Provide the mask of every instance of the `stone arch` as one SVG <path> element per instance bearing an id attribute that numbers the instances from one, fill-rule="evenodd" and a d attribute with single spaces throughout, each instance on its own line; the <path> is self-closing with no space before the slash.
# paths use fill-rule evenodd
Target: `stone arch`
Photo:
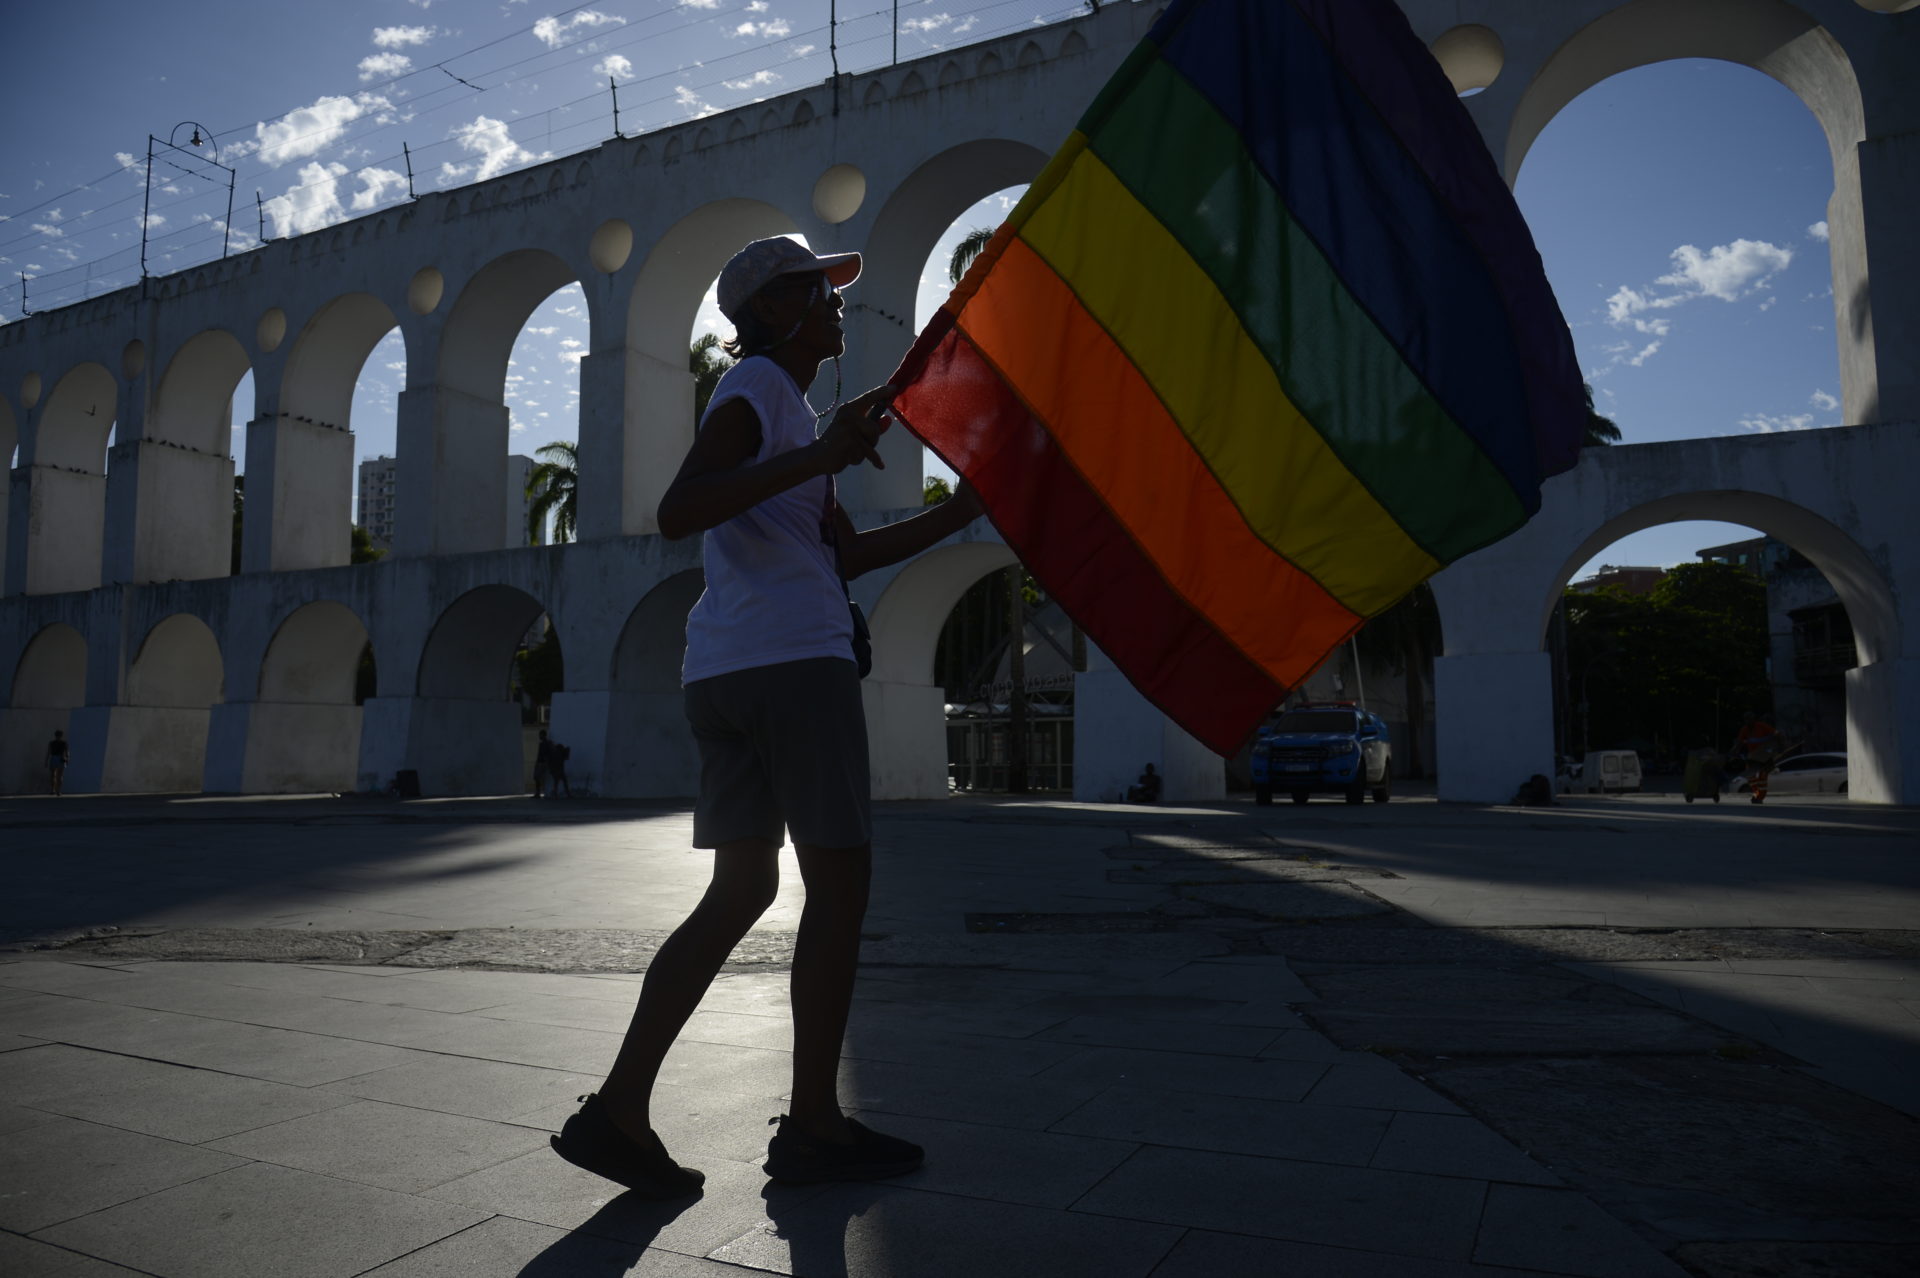
<path id="1" fill-rule="evenodd" d="M 770 132 L 780 127 L 780 120 L 776 110 L 769 108 L 762 113 L 759 125 L 759 132 Z"/>
<path id="2" fill-rule="evenodd" d="M 638 797 L 682 796 L 697 793 L 699 759 L 686 725 L 680 680 L 687 614 L 705 587 L 700 569 L 688 569 L 660 581 L 638 602 L 623 625 L 612 655 L 607 743 L 602 764 L 602 792 Z"/>
<path id="3" fill-rule="evenodd" d="M 12 404 L 5 396 L 0 396 L 0 469 L 10 475 L 17 462 L 16 451 L 19 445 L 19 433 Z M 9 529 L 7 510 L 8 497 L 6 489 L 11 487 L 10 481 L 4 488 L 0 488 L 0 594 L 5 594 L 4 581 L 7 558 L 6 552 Z"/>
<path id="4" fill-rule="evenodd" d="M 87 642 L 78 630 L 58 621 L 42 628 L 27 644 L 14 668 L 7 711 L 0 715 L 5 734 L 0 737 L 0 793 L 37 793 L 46 790 L 45 747 L 55 731 L 71 734 L 71 712 L 86 702 Z"/>
<path id="5" fill-rule="evenodd" d="M 265 562 L 250 556 L 242 566 L 248 570 L 288 570 L 339 566 L 349 562 L 354 466 L 351 412 L 357 382 L 373 350 L 396 328 L 405 335 L 388 303 L 371 293 L 357 292 L 338 296 L 315 310 L 294 341 L 280 382 L 277 415 L 261 424 L 273 432 L 272 470 L 277 476 L 271 500 Z"/>
<path id="6" fill-rule="evenodd" d="M 513 586 L 492 584 L 466 591 L 440 614 L 426 640 L 417 669 L 413 733 L 410 743 L 423 792 L 431 794 L 487 794 L 524 793 L 531 764 L 521 706 L 511 695 L 513 658 L 524 637 L 546 609 L 540 600 Z"/>
<path id="7" fill-rule="evenodd" d="M 944 88 L 958 83 L 966 77 L 957 59 L 949 59 L 943 66 L 937 78 L 937 85 Z"/>
<path id="8" fill-rule="evenodd" d="M 1864 100 L 1858 73 L 1842 44 L 1802 8 L 1783 0 L 1628 0 L 1571 34 L 1542 62 L 1515 102 L 1502 139 L 1494 143 L 1510 186 L 1544 127 L 1575 97 L 1609 77 L 1651 63 L 1682 58 L 1712 58 L 1750 67 L 1778 81 L 1801 100 L 1823 128 L 1833 160 L 1834 185 L 1827 216 L 1844 420 L 1851 423 L 1883 419 L 1882 382 L 1912 383 L 1911 375 L 1876 357 L 1872 303 L 1868 290 L 1868 239 L 1861 182 L 1860 144 L 1867 138 Z M 1911 307 L 1911 301 L 1895 300 L 1892 308 Z"/>
<path id="9" fill-rule="evenodd" d="M 186 612 L 165 616 L 147 632 L 128 671 L 122 705 L 114 707 L 100 789 L 109 792 L 194 792 L 202 790 L 211 708 L 223 700 L 223 659 L 216 636 L 202 619 Z"/>
<path id="10" fill-rule="evenodd" d="M 726 141 L 731 142 L 736 141 L 744 137 L 747 131 L 744 119 L 736 115 L 728 124 L 726 132 Z"/>
<path id="11" fill-rule="evenodd" d="M 117 417 L 118 387 L 113 374 L 101 364 L 89 362 L 70 368 L 58 379 L 37 412 L 21 449 L 20 467 L 28 472 L 24 493 L 16 475 L 9 501 L 24 501 L 27 509 L 10 512 L 9 521 L 27 530 L 25 546 L 9 548 L 9 586 L 33 595 L 93 589 L 101 584 L 106 502 L 106 448 Z"/>
<path id="12" fill-rule="evenodd" d="M 1084 36 L 1079 31 L 1069 31 L 1063 40 L 1060 49 L 1060 56 L 1064 57 L 1086 52 L 1090 46 Z"/>
<path id="13" fill-rule="evenodd" d="M 1003 68 L 1003 63 L 1000 57 L 992 51 L 987 51 L 979 60 L 976 67 L 976 75 L 984 76 L 1000 72 Z"/>
<path id="14" fill-rule="evenodd" d="M 355 611 L 336 601 L 308 602 L 289 613 L 275 629 L 263 657 L 252 700 L 215 710 L 216 726 L 226 714 L 243 720 L 244 758 L 212 761 L 208 771 L 208 789 L 255 793 L 339 792 L 354 788 L 360 749 L 362 711 L 355 698 L 360 658 L 369 641 L 367 628 Z M 238 776 L 220 776 L 222 765 L 238 764 Z"/>
<path id="15" fill-rule="evenodd" d="M 412 530 L 403 522 L 399 531 L 403 546 L 419 546 L 422 533 L 429 553 L 492 550 L 524 544 L 524 528 L 509 526 L 506 477 L 511 423 L 504 393 L 512 345 L 537 306 L 555 291 L 580 279 L 573 266 L 545 250 L 523 249 L 507 253 L 486 265 L 468 281 L 450 310 L 440 347 L 437 372 L 439 402 L 432 459 L 411 458 L 402 446 L 399 461 L 402 486 L 424 466 L 432 467 L 434 500 L 422 526 Z M 584 290 L 591 327 L 596 290 Z"/>
<path id="16" fill-rule="evenodd" d="M 909 72 L 901 84 L 898 95 L 902 97 L 925 92 L 928 86 L 918 71 L 914 70 Z"/>
<path id="17" fill-rule="evenodd" d="M 222 329 L 207 329 L 185 342 L 169 361 L 158 382 L 152 415 L 144 432 L 149 441 L 182 445 L 207 454 L 228 455 L 231 449 L 232 397 L 251 365 L 246 350 L 236 336 Z"/>
<path id="18" fill-rule="evenodd" d="M 1769 494 L 1741 491 L 1673 494 L 1656 498 L 1611 515 L 1568 553 L 1542 609 L 1535 638 L 1543 647 L 1555 602 L 1576 571 L 1606 547 L 1637 532 L 1670 522 L 1705 519 L 1753 527 L 1800 552 L 1826 577 L 1851 619 L 1862 665 L 1894 658 L 1901 650 L 1900 624 L 1894 597 L 1886 577 L 1858 542 L 1823 516 L 1796 503 Z"/>
<path id="19" fill-rule="evenodd" d="M 942 628 L 961 596 L 983 576 L 1017 561 L 1011 550 L 1000 542 L 982 541 L 939 547 L 906 563 L 886 585 L 868 617 L 873 643 L 873 671 L 863 686 L 869 729 L 873 793 L 876 798 L 929 798 L 947 795 L 948 759 L 943 689 L 933 683 L 935 651 Z"/>
<path id="20" fill-rule="evenodd" d="M 360 615 L 344 604 L 323 599 L 294 608 L 275 629 L 263 657 L 255 691 L 258 700 L 301 705 L 350 705 L 354 702 L 357 670 L 362 652 L 370 637 Z"/>
<path id="21" fill-rule="evenodd" d="M 885 101 L 886 93 L 884 85 L 880 79 L 875 78 L 867 87 L 863 95 L 862 105 L 868 107 L 877 105 Z"/>
<path id="22" fill-rule="evenodd" d="M 816 112 L 810 100 L 803 98 L 794 109 L 792 120 L 793 125 L 803 125 L 811 122 L 815 117 Z"/>
<path id="23" fill-rule="evenodd" d="M 863 275 L 852 298 L 857 308 L 910 318 L 897 329 L 870 323 L 866 338 L 868 367 L 880 370 L 876 382 L 894 367 L 911 342 L 919 278 L 935 245 L 959 215 L 977 201 L 998 190 L 1031 181 L 1047 163 L 1047 154 L 1029 143 L 997 138 L 967 141 L 926 158 L 894 188 L 879 211 L 865 245 Z M 842 478 L 842 499 L 852 509 L 880 509 L 919 505 L 920 446 L 903 431 L 889 433 L 882 442 L 887 471 L 875 473 L 867 468 Z"/>
<path id="24" fill-rule="evenodd" d="M 1044 60 L 1044 54 L 1039 44 L 1035 41 L 1029 40 L 1022 47 L 1017 57 L 1016 66 L 1021 67 L 1028 67 L 1036 65 Z"/>
<path id="25" fill-rule="evenodd" d="M 694 381 L 688 369 L 688 347 L 693 321 L 706 291 L 732 254 L 750 240 L 796 232 L 796 220 L 775 206 L 750 199 L 727 199 L 701 206 L 680 219 L 656 241 L 637 274 L 627 303 L 626 400 L 620 483 L 620 531 L 631 534 L 657 532 L 654 509 L 694 437 Z"/>

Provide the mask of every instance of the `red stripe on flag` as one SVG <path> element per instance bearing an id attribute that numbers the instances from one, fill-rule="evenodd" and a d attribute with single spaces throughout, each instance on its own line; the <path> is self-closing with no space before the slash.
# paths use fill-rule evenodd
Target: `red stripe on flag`
<path id="1" fill-rule="evenodd" d="M 1267 712 L 1282 700 L 1288 689 L 1261 670 L 1174 590 L 1060 449 L 1042 423 L 959 331 L 950 329 L 932 349 L 919 349 L 919 376 L 893 403 L 899 416 L 978 491 L 996 525 L 1048 591 L 1128 676 L 1138 690 L 1189 733 L 1223 756 L 1234 753 Z"/>

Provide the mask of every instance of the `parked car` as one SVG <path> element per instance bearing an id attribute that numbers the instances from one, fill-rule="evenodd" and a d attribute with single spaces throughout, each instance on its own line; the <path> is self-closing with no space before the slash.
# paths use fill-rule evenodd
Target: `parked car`
<path id="1" fill-rule="evenodd" d="M 1369 792 L 1379 804 L 1389 801 L 1391 786 L 1391 746 L 1385 722 L 1352 702 L 1303 704 L 1285 711 L 1255 740 L 1250 763 L 1257 804 L 1272 804 L 1275 792 L 1287 792 L 1295 803 L 1306 803 L 1312 793 L 1339 793 L 1350 803 L 1363 803 Z"/>
<path id="2" fill-rule="evenodd" d="M 1767 788 L 1769 795 L 1835 793 L 1845 795 L 1848 791 L 1848 759 L 1845 752 L 1807 752 L 1786 757 L 1772 767 L 1768 775 Z M 1751 788 L 1748 776 L 1740 776 L 1733 781 L 1730 788 L 1735 793 L 1746 793 Z"/>
<path id="3" fill-rule="evenodd" d="M 1583 762 L 1579 787 L 1589 793 L 1639 792 L 1642 787 L 1642 768 L 1638 754 L 1631 750 L 1604 750 L 1588 752 Z"/>

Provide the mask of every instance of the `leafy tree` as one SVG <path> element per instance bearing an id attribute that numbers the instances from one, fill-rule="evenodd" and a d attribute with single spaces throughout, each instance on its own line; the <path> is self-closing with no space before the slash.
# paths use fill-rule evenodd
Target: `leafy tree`
<path id="1" fill-rule="evenodd" d="M 1698 745 L 1724 749 L 1745 712 L 1770 709 L 1765 583 L 1752 572 L 1733 565 L 1689 562 L 1676 567 L 1648 596 L 1632 596 L 1616 587 L 1567 595 L 1567 693 L 1575 749 L 1631 748 L 1674 756 Z"/>
<path id="2" fill-rule="evenodd" d="M 1622 438 L 1621 430 L 1613 420 L 1597 412 L 1594 405 L 1594 391 L 1592 385 L 1583 383 L 1583 388 L 1587 418 L 1582 443 L 1583 447 L 1604 446 L 1619 442 Z"/>
<path id="3" fill-rule="evenodd" d="M 553 516 L 555 544 L 574 540 L 577 526 L 577 494 L 578 468 L 577 445 L 570 441 L 555 441 L 536 450 L 535 455 L 540 460 L 530 472 L 525 492 L 530 499 L 528 541 L 532 545 L 550 512 Z"/>
<path id="4" fill-rule="evenodd" d="M 374 562 L 382 558 L 387 554 L 387 549 L 373 546 L 370 533 L 359 524 L 351 527 L 350 542 L 350 563 L 357 564 Z"/>
<path id="5" fill-rule="evenodd" d="M 515 661 L 516 680 L 520 689 L 533 706 L 550 704 L 554 694 L 564 689 L 564 664 L 556 629 L 549 624 L 543 639 L 534 646 L 517 650 Z"/>
<path id="6" fill-rule="evenodd" d="M 929 475 L 925 480 L 923 492 L 923 504 L 927 506 L 939 505 L 952 495 L 952 488 L 944 478 Z"/>
<path id="7" fill-rule="evenodd" d="M 689 354 L 689 370 L 695 378 L 695 418 L 696 424 L 703 415 L 720 378 L 734 362 L 721 350 L 721 338 L 715 333 L 703 333 L 691 343 Z"/>
<path id="8" fill-rule="evenodd" d="M 984 249 L 995 233 L 994 228 L 974 228 L 955 247 L 950 258 L 949 273 L 952 283 L 959 284 L 974 260 Z"/>

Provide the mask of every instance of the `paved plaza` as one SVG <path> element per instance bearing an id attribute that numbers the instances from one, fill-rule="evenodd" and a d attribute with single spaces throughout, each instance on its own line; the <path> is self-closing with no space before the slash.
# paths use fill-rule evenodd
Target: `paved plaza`
<path id="1" fill-rule="evenodd" d="M 6 879 L 0 926 L 0 1271 L 12 1278 L 705 1274 L 1391 1277 L 1904 1274 L 1916 1268 L 1914 1125 L 1920 1102 L 1920 812 L 1824 800 L 1716 807 L 1645 794 L 1527 809 L 1448 806 L 1417 797 L 1383 806 L 1128 808 L 1034 800 L 880 805 L 873 906 L 843 1073 L 858 1116 L 928 1147 L 923 1171 L 876 1185 L 771 1188 L 758 1165 L 789 1080 L 786 968 L 802 897 L 789 855 L 781 894 L 669 1056 L 654 1114 L 669 1149 L 708 1176 L 699 1199 L 641 1203 L 553 1156 L 546 1141 L 609 1065 L 650 953 L 702 891 L 707 867 L 681 806 L 610 802 L 45 798 L 0 800 Z"/>

